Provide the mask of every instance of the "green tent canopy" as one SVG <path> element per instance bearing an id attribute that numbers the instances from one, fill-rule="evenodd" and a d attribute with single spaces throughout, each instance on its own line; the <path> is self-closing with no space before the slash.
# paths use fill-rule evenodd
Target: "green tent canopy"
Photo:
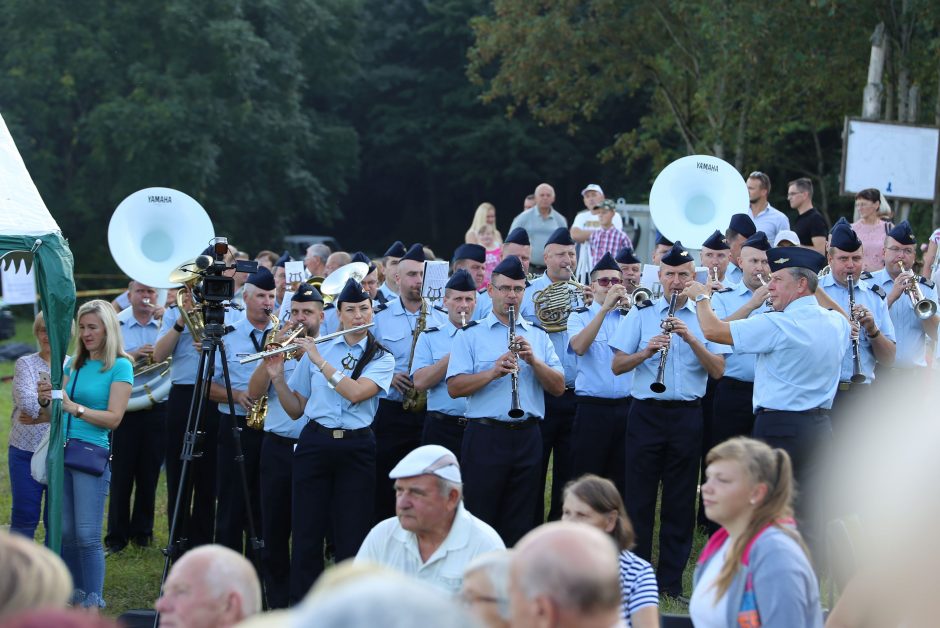
<path id="1" fill-rule="evenodd" d="M 24 264 L 35 269 L 38 291 L 51 346 L 51 378 L 54 391 L 62 389 L 63 363 L 69 342 L 76 298 L 73 274 L 73 258 L 67 242 L 41 198 L 28 172 L 2 116 L 0 116 L 0 257 L 4 266 Z M 60 398 L 53 400 L 52 409 L 53 417 L 49 445 L 48 467 L 49 488 L 47 502 L 49 528 L 47 532 L 48 543 L 54 551 L 60 551 L 64 439 Z"/>

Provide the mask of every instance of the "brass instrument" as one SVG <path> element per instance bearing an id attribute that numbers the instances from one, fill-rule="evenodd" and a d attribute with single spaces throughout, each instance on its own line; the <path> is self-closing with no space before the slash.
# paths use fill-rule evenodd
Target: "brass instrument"
<path id="1" fill-rule="evenodd" d="M 585 286 L 573 280 L 554 282 L 544 289 L 533 293 L 533 300 L 536 316 L 541 326 L 549 333 L 567 331 L 567 320 L 572 310 L 584 303 L 584 290 Z"/>
<path id="2" fill-rule="evenodd" d="M 857 335 L 852 341 L 853 374 L 849 380 L 853 383 L 862 383 L 867 379 L 862 372 L 860 352 L 860 341 Z M 859 323 L 854 311 L 855 305 L 854 291 L 855 287 L 855 281 L 853 276 L 849 274 L 846 279 L 848 292 L 848 301 L 850 317 L 853 323 Z M 859 334 L 861 333 L 861 329 L 859 329 Z"/>
<path id="3" fill-rule="evenodd" d="M 929 299 L 925 298 L 919 286 L 919 276 L 914 275 L 909 286 L 905 290 L 911 300 L 914 311 L 918 319 L 925 320 L 932 318 L 937 312 L 937 304 Z M 899 261 L 898 264 L 902 273 L 906 270 L 904 267 L 903 262 Z"/>
<path id="4" fill-rule="evenodd" d="M 657 372 L 656 380 L 650 384 L 650 390 L 656 393 L 661 393 L 665 392 L 667 388 L 664 383 L 666 363 L 668 356 L 670 344 L 668 344 L 660 350 L 660 360 Z M 671 296 L 669 308 L 666 318 L 674 317 L 676 311 L 678 298 L 680 293 L 676 290 Z M 671 339 L 672 332 L 670 328 L 666 333 Z"/>
<path id="5" fill-rule="evenodd" d="M 426 410 L 427 402 L 427 391 L 419 391 L 413 386 L 406 391 L 403 397 L 403 409 L 408 412 L 418 413 L 422 413 Z M 422 298 L 418 317 L 414 331 L 408 364 L 408 373 L 410 374 L 414 358 L 417 343 L 420 333 L 424 331 L 426 327 L 428 308 L 427 302 Z"/>
<path id="6" fill-rule="evenodd" d="M 195 267 L 195 260 L 191 260 L 181 265 L 169 274 L 169 282 L 184 284 L 176 293 L 175 299 L 181 320 L 190 333 L 194 342 L 201 343 L 204 336 L 205 324 L 201 304 L 196 304 L 194 299 L 191 299 L 193 307 L 192 312 L 187 312 L 184 306 L 185 291 L 189 290 L 191 295 L 194 286 L 200 279 L 199 275 L 186 269 Z"/>
<path id="7" fill-rule="evenodd" d="M 246 414 L 246 426 L 251 429 L 259 430 L 263 430 L 268 407 L 268 394 L 263 394 L 258 399 L 254 400 L 251 407 Z M 261 345 L 264 346 L 273 342 L 279 330 L 280 322 L 279 318 L 269 310 L 268 314 L 272 323 L 272 328 L 265 333 Z"/>
<path id="8" fill-rule="evenodd" d="M 619 300 L 617 307 L 619 309 L 625 314 L 635 305 L 643 303 L 652 300 L 652 291 L 642 286 L 637 286 L 631 293 L 630 295 L 626 295 Z"/>
<path id="9" fill-rule="evenodd" d="M 325 304 L 332 303 L 342 290 L 349 279 L 352 278 L 357 282 L 361 282 L 369 272 L 369 266 L 361 262 L 352 262 L 335 270 L 325 278 L 320 281 L 319 286 L 315 283 L 318 277 L 311 278 L 308 282 L 317 287 L 324 299 Z"/>
<path id="10" fill-rule="evenodd" d="M 238 354 L 240 364 L 245 364 L 262 359 L 283 353 L 287 353 L 288 360 L 292 357 L 298 357 L 293 353 L 302 347 L 301 345 L 290 342 L 298 336 L 294 335 L 284 341 L 283 346 L 252 354 Z M 317 344 L 331 340 L 339 336 L 367 329 L 373 327 L 375 323 L 369 323 L 362 325 L 340 330 L 314 339 L 314 343 Z"/>
<path id="11" fill-rule="evenodd" d="M 515 339 L 515 310 L 514 306 L 508 306 L 508 349 L 513 352 L 516 359 L 516 366 L 514 370 L 510 375 L 511 381 L 511 406 L 508 414 L 511 418 L 518 419 L 523 417 L 525 413 L 521 406 L 519 391 L 518 373 L 519 369 L 518 364 L 518 346 Z"/>
<path id="12" fill-rule="evenodd" d="M 711 270 L 712 270 L 712 281 L 715 283 L 720 283 L 719 277 L 718 268 L 717 266 L 713 266 Z"/>

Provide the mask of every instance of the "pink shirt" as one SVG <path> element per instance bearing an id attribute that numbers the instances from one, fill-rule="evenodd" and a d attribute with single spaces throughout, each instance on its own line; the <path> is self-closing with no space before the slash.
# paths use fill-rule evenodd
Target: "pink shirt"
<path id="1" fill-rule="evenodd" d="M 884 266 L 884 258 L 883 251 L 886 234 L 894 226 L 881 220 L 874 224 L 870 225 L 860 220 L 850 225 L 863 244 L 863 271 L 874 272 L 881 270 Z"/>
<path id="2" fill-rule="evenodd" d="M 499 264 L 501 257 L 501 248 L 498 247 L 491 250 L 487 250 L 485 254 L 485 276 L 483 285 L 478 287 L 479 290 L 487 287 L 490 281 L 493 269 Z"/>

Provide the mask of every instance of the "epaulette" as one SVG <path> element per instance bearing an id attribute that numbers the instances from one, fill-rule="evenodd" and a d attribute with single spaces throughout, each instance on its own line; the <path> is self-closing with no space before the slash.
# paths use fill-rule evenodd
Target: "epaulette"
<path id="1" fill-rule="evenodd" d="M 119 320 L 119 324 L 120 326 L 124 326 L 125 325 L 125 321 L 123 320 Z"/>
<path id="2" fill-rule="evenodd" d="M 539 324 L 534 322 L 528 321 L 530 326 L 534 328 L 539 329 L 546 333 L 546 334 L 550 334 L 552 332 L 548 332 L 543 326 Z"/>
<path id="3" fill-rule="evenodd" d="M 388 307 L 387 303 L 384 303 L 379 305 L 374 308 L 374 314 L 377 314 L 388 309 Z"/>
<path id="4" fill-rule="evenodd" d="M 873 277 L 872 273 L 868 271 L 865 271 L 860 274 L 860 280 L 869 280 Z"/>
<path id="5" fill-rule="evenodd" d="M 924 276 L 920 276 L 919 278 L 919 282 L 924 285 L 930 288 L 934 288 L 935 286 L 934 282 L 929 280 L 925 277 Z"/>
<path id="6" fill-rule="evenodd" d="M 588 311 L 590 309 L 586 306 L 582 306 L 572 310 L 572 312 L 577 312 L 579 313 Z"/>
<path id="7" fill-rule="evenodd" d="M 446 314 L 447 312 L 448 311 L 444 308 L 440 306 L 436 305 L 434 305 L 433 308 L 441 312 Z"/>
<path id="8" fill-rule="evenodd" d="M 487 292 L 487 288 L 482 288 L 478 290 L 477 289 L 477 293 L 482 295 L 483 293 Z"/>
<path id="9" fill-rule="evenodd" d="M 459 329 L 465 330 L 470 328 L 476 325 L 481 321 L 478 320 L 474 320 L 469 322 L 463 327 Z"/>
<path id="10" fill-rule="evenodd" d="M 646 300 L 646 301 L 637 304 L 634 306 L 638 309 L 643 309 L 649 307 L 653 305 L 653 301 L 651 300 Z"/>
<path id="11" fill-rule="evenodd" d="M 235 327 L 232 325 L 225 325 L 223 335 L 225 335 L 234 331 L 235 331 Z"/>
<path id="12" fill-rule="evenodd" d="M 715 292 L 720 293 L 725 293 L 733 291 L 734 288 L 731 287 L 727 287 L 717 291 Z"/>
<path id="13" fill-rule="evenodd" d="M 440 330 L 440 327 L 436 326 L 435 326 L 424 329 L 424 333 L 436 332 Z"/>
<path id="14" fill-rule="evenodd" d="M 329 303 L 324 306 L 324 311 L 330 309 L 330 308 L 334 308 L 336 307 L 334 303 L 330 302 L 332 303 Z"/>
<path id="15" fill-rule="evenodd" d="M 886 293 L 882 286 L 875 284 L 873 284 L 870 289 L 882 299 L 886 299 Z"/>

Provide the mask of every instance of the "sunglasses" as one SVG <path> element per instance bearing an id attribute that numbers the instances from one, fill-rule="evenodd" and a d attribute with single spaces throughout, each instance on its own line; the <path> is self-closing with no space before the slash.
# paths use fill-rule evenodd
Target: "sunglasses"
<path id="1" fill-rule="evenodd" d="M 607 287 L 611 285 L 618 285 L 623 283 L 622 279 L 613 277 L 603 277 L 595 280 L 598 284 L 603 287 Z"/>

